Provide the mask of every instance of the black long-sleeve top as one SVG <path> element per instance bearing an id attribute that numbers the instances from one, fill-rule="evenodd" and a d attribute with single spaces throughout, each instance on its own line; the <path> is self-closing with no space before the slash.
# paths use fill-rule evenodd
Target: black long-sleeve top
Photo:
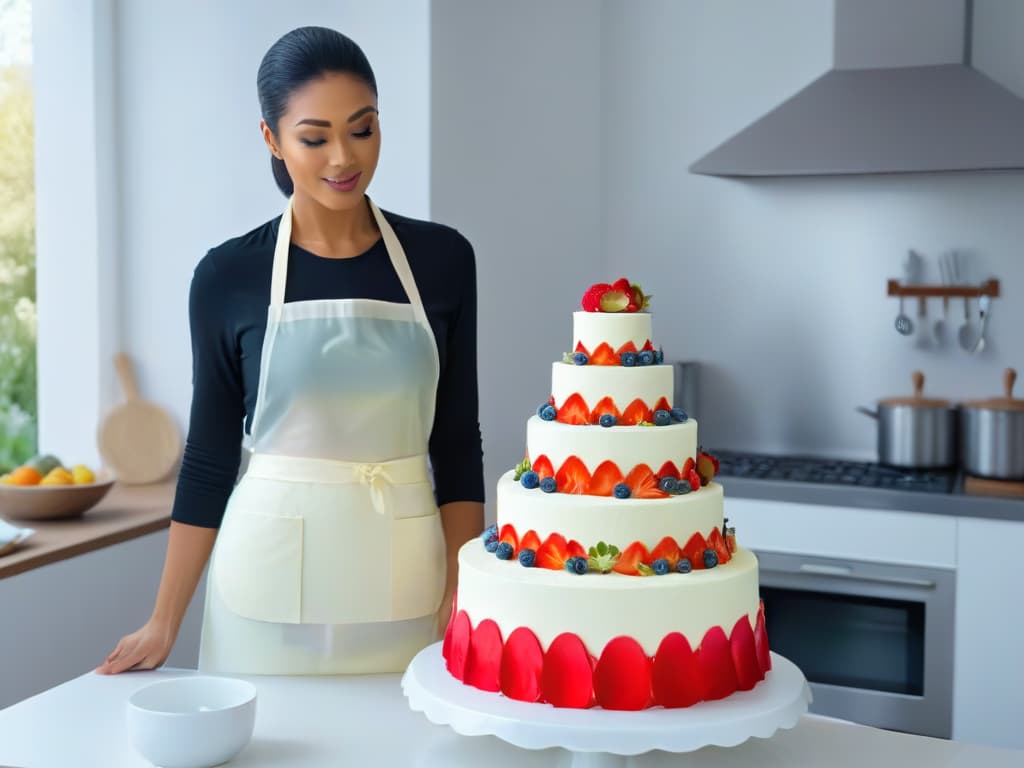
<path id="1" fill-rule="evenodd" d="M 193 395 L 188 432 L 171 520 L 206 527 L 219 527 L 240 466 L 242 430 L 249 432 L 255 407 L 279 216 L 246 234 L 211 249 L 195 268 L 188 301 L 193 360 Z M 435 417 L 428 448 L 433 471 L 437 503 L 484 500 L 481 441 L 478 418 L 475 258 L 471 244 L 453 228 L 385 213 L 406 254 L 437 343 L 440 365 Z M 294 244 L 290 246 L 285 301 L 360 298 L 409 303 L 381 239 L 367 251 L 350 259 L 322 258 Z"/>

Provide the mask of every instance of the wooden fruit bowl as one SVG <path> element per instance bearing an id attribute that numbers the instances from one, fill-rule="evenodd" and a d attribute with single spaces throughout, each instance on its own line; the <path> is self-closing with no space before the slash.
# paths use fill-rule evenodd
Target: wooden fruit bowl
<path id="1" fill-rule="evenodd" d="M 38 520 L 79 517 L 99 502 L 109 491 L 116 481 L 114 477 L 101 473 L 93 483 L 85 484 L 23 486 L 0 484 L 0 516 L 10 519 L 29 520 Z"/>

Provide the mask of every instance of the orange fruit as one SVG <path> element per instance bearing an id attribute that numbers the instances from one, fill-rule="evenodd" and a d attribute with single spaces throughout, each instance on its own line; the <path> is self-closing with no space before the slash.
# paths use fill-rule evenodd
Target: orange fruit
<path id="1" fill-rule="evenodd" d="M 42 479 L 42 477 L 38 470 L 30 466 L 23 466 L 16 469 L 11 472 L 8 479 L 11 484 L 23 486 L 31 486 L 38 485 Z"/>

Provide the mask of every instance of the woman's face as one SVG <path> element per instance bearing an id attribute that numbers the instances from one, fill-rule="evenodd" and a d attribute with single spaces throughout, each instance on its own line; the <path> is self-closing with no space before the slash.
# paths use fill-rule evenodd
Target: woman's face
<path id="1" fill-rule="evenodd" d="M 380 139 L 376 96 L 365 82 L 354 76 L 342 73 L 329 73 L 305 84 L 290 95 L 285 112 L 280 117 L 276 136 L 264 122 L 260 122 L 264 137 L 273 154 L 283 159 L 294 185 L 296 197 L 306 195 L 330 210 L 345 210 L 360 205 L 378 164 Z"/>

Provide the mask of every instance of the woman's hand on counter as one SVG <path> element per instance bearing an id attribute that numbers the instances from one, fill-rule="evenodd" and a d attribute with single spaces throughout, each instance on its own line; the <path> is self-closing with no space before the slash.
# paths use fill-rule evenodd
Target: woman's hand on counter
<path id="1" fill-rule="evenodd" d="M 99 674 L 116 674 L 127 670 L 140 669 L 152 669 L 162 665 L 169 655 L 175 640 L 175 633 L 169 625 L 151 620 L 138 630 L 121 638 L 114 649 L 94 671 Z"/>

